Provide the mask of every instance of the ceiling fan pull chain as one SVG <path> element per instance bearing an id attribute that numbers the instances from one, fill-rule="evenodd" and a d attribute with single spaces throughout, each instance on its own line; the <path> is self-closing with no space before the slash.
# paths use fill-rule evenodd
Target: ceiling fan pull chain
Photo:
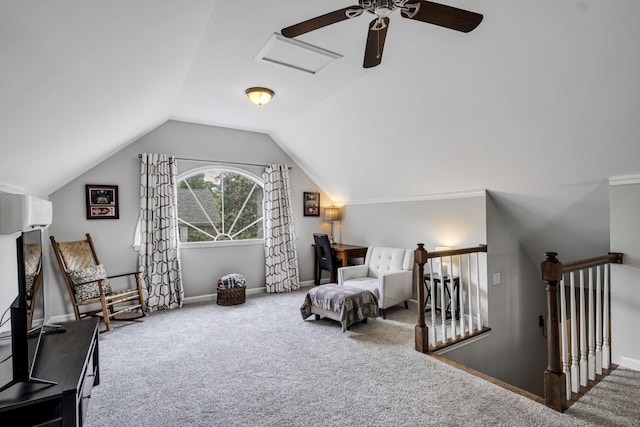
<path id="1" fill-rule="evenodd" d="M 377 51 L 376 58 L 379 59 L 380 59 L 382 55 L 380 45 L 380 31 L 378 31 L 376 35 L 377 43 Z"/>

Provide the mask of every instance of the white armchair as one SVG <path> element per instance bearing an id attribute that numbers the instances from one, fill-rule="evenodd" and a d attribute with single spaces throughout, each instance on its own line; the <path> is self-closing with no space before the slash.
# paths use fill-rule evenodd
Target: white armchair
<path id="1" fill-rule="evenodd" d="M 372 246 L 368 248 L 365 259 L 364 264 L 354 266 L 342 267 L 338 269 L 338 284 L 368 290 L 377 297 L 381 315 L 386 319 L 386 308 L 402 303 L 408 308 L 407 300 L 412 299 L 414 254 L 413 250 L 407 249 Z"/>

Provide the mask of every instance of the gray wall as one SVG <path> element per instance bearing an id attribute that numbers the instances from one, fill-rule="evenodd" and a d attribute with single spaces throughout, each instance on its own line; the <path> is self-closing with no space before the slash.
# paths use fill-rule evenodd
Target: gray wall
<path id="1" fill-rule="evenodd" d="M 302 192 L 307 191 L 321 191 L 292 161 L 269 136 L 257 133 L 172 121 L 168 121 L 162 125 L 88 171 L 52 194 L 54 223 L 49 232 L 61 241 L 82 239 L 86 232 L 91 233 L 102 261 L 109 274 L 137 270 L 137 253 L 133 250 L 134 235 L 139 209 L 139 153 L 148 152 L 167 153 L 186 158 L 205 159 L 262 164 L 278 163 L 291 165 L 292 194 L 301 281 L 311 281 L 313 276 L 312 233 L 318 231 L 328 232 L 328 225 L 317 217 L 303 217 Z M 264 287 L 264 250 L 262 244 L 231 245 L 181 250 L 185 297 L 193 299 L 204 296 L 206 300 L 214 293 L 217 278 L 234 271 L 245 275 L 249 289 Z M 85 210 L 85 184 L 119 185 L 120 220 L 87 220 Z M 49 306 L 54 314 L 70 313 L 71 309 L 57 265 L 50 264 L 50 293 Z M 178 161 L 179 174 L 206 165 L 201 162 Z M 260 176 L 263 168 L 247 166 L 245 171 Z M 321 205 L 331 204 L 326 195 L 321 192 Z"/>
<path id="2" fill-rule="evenodd" d="M 543 395 L 543 373 L 546 366 L 546 342 L 538 325 L 538 315 L 546 315 L 546 305 L 544 285 L 539 279 L 539 272 L 531 262 L 521 243 L 515 237 L 514 225 L 496 204 L 490 191 L 487 200 L 487 242 L 488 246 L 487 263 L 489 316 L 488 325 L 491 329 L 490 334 L 465 346 L 446 352 L 447 357 L 462 364 L 539 395 Z M 500 284 L 493 285 L 493 277 L 494 273 L 500 273 Z"/>
<path id="3" fill-rule="evenodd" d="M 640 320 L 640 177 L 636 177 L 635 183 L 622 185 L 612 185 L 610 189 L 611 250 L 623 253 L 623 265 L 612 265 L 611 273 L 612 361 L 617 364 L 640 371 L 640 342 L 638 338 L 638 327 Z"/>
<path id="4" fill-rule="evenodd" d="M 456 248 L 472 246 L 486 243 L 485 211 L 485 192 L 477 192 L 472 197 L 446 198 L 413 201 L 347 205 L 343 207 L 343 218 L 338 227 L 337 240 L 347 244 L 374 245 L 416 249 L 418 243 L 424 243 L 427 250 L 432 250 L 436 247 L 445 246 Z"/>

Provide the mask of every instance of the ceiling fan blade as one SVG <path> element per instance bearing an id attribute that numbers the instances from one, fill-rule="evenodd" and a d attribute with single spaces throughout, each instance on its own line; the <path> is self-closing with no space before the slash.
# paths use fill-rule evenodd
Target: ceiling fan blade
<path id="1" fill-rule="evenodd" d="M 389 24 L 390 21 L 388 17 L 376 18 L 370 23 L 369 28 L 366 45 L 363 67 L 368 68 L 374 67 L 380 64 L 381 62 L 384 45 Z"/>
<path id="2" fill-rule="evenodd" d="M 362 7 L 358 5 L 354 5 L 319 16 L 302 22 L 285 28 L 280 31 L 282 35 L 288 38 L 292 38 L 329 25 L 361 15 L 364 11 Z"/>
<path id="3" fill-rule="evenodd" d="M 477 27 L 483 19 L 483 15 L 449 6 L 424 0 L 408 1 L 401 10 L 401 15 L 405 18 L 416 20 L 467 33 L 471 31 Z"/>

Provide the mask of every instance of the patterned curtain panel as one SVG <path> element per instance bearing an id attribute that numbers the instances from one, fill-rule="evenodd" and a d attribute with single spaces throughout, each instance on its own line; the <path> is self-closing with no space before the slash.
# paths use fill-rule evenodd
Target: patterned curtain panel
<path id="1" fill-rule="evenodd" d="M 264 222 L 265 226 L 264 235 L 266 263 L 266 285 L 267 293 L 289 292 L 300 288 L 297 254 L 295 244 L 295 236 L 291 202 L 291 195 L 289 179 L 289 167 L 282 165 L 268 165 L 263 173 L 264 187 Z"/>
<path id="2" fill-rule="evenodd" d="M 141 155 L 140 234 L 139 268 L 145 281 L 148 293 L 147 300 L 148 311 L 177 308 L 182 306 L 184 297 L 178 248 L 179 242 L 177 222 L 177 205 L 176 166 L 174 157 L 163 154 L 149 154 L 145 153 Z"/>

